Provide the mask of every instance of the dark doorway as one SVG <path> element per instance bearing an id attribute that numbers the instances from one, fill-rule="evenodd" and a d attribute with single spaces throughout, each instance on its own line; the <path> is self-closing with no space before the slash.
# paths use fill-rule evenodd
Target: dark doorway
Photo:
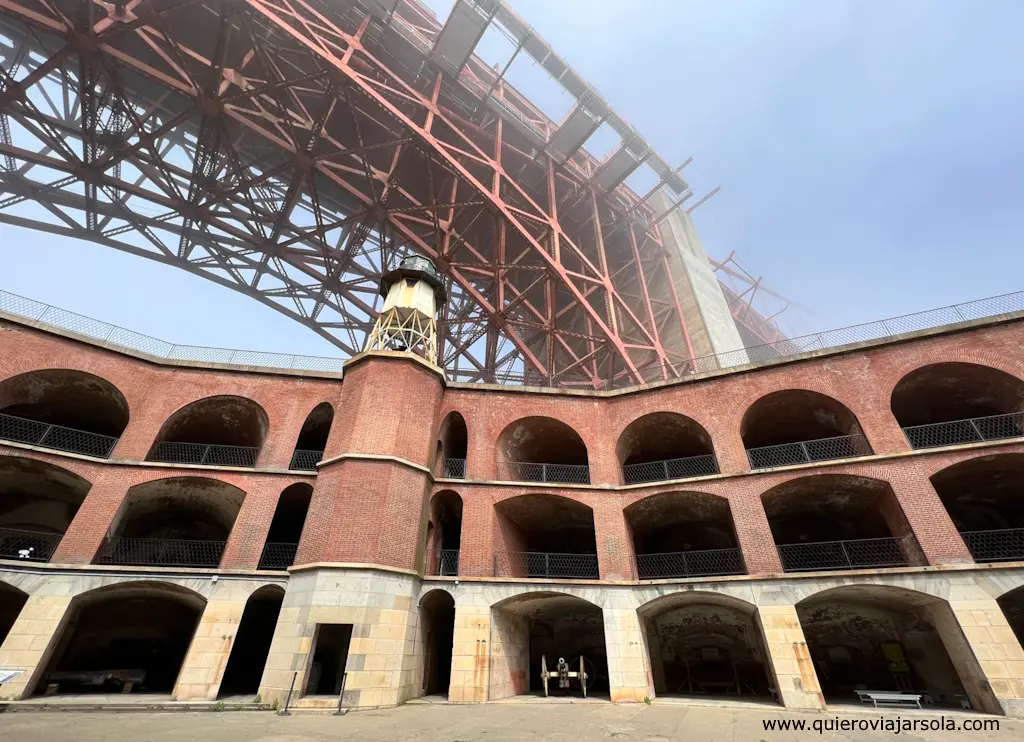
<path id="1" fill-rule="evenodd" d="M 319 624 L 317 628 L 312 661 L 304 695 L 336 695 L 340 693 L 346 667 L 353 624 Z"/>
<path id="2" fill-rule="evenodd" d="M 609 691 L 608 665 L 602 608 L 579 598 L 559 593 L 540 592 L 521 595 L 502 602 L 492 608 L 492 640 L 504 655 L 504 662 L 498 663 L 505 671 L 492 667 L 492 673 L 507 672 L 507 678 L 493 677 L 491 681 L 492 693 L 491 700 L 512 695 L 528 693 L 544 695 L 541 671 L 543 657 L 549 670 L 554 670 L 559 658 L 564 658 L 575 671 L 582 655 L 585 660 L 588 682 L 588 696 L 606 696 Z M 551 695 L 582 696 L 582 691 L 576 681 L 568 690 L 559 689 L 557 682 L 548 688 Z"/>
<path id="3" fill-rule="evenodd" d="M 289 486 L 281 493 L 268 534 L 259 567 L 261 569 L 285 569 L 293 564 L 305 522 L 313 490 L 312 486 L 306 483 L 296 483 Z"/>
<path id="4" fill-rule="evenodd" d="M 35 690 L 42 694 L 52 684 L 59 693 L 108 693 L 112 692 L 171 693 L 205 605 L 202 597 L 184 589 L 158 584 L 136 584 L 100 589 L 79 597 L 73 603 L 72 614 L 49 664 Z"/>
<path id="5" fill-rule="evenodd" d="M 0 646 L 3 643 L 18 617 L 28 598 L 28 595 L 17 589 L 4 583 L 0 583 Z"/>
<path id="6" fill-rule="evenodd" d="M 455 616 L 455 606 L 453 598 L 448 592 L 441 590 L 432 590 L 420 602 L 422 634 L 422 639 L 425 650 L 423 688 L 425 695 L 441 694 L 447 695 L 449 691 Z"/>
<path id="7" fill-rule="evenodd" d="M 849 585 L 814 594 L 797 605 L 798 615 L 826 702 L 858 703 L 857 690 L 894 691 L 925 694 L 929 702 L 950 708 L 960 708 L 968 696 L 958 674 L 970 672 L 964 664 L 954 665 L 951 656 L 970 656 L 970 650 L 948 604 L 934 597 L 901 588 L 872 585 Z M 970 698 L 975 708 L 981 708 L 982 699 Z"/>
<path id="8" fill-rule="evenodd" d="M 284 590 L 276 586 L 266 586 L 253 593 L 248 600 L 241 619 L 220 688 L 219 696 L 250 695 L 257 693 L 284 597 Z"/>
<path id="9" fill-rule="evenodd" d="M 759 628 L 756 623 L 754 605 L 720 595 L 695 592 L 683 592 L 663 597 L 643 607 L 640 614 L 647 641 L 655 690 L 658 696 L 717 696 L 766 701 L 771 699 L 768 665 Z"/>

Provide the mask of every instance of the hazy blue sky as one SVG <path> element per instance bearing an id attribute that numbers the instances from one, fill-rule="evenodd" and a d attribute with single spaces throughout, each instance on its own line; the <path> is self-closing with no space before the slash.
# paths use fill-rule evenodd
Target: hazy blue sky
<path id="1" fill-rule="evenodd" d="M 745 267 L 802 308 L 784 314 L 783 328 L 794 334 L 893 315 L 1024 288 L 1024 46 L 1020 42 L 1024 5 L 1020 0 L 919 0 L 513 0 L 512 5 L 672 163 L 695 157 L 685 172 L 698 195 L 719 184 L 724 190 L 693 214 L 707 252 L 718 257 L 735 250 Z M 329 345 L 299 325 L 241 295 L 181 272 L 84 242 L 64 240 L 0 225 L 0 287 L 178 342 L 298 352 L 333 353 Z M 444 17 L 452 0 L 427 0 Z M 547 101 L 550 89 L 525 90 Z"/>

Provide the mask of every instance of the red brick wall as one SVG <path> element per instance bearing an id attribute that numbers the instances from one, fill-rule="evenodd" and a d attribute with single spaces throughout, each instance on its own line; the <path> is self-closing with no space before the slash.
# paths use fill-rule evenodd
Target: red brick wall
<path id="1" fill-rule="evenodd" d="M 1024 449 L 1021 443 L 908 455 L 908 446 L 889 407 L 892 388 L 907 373 L 928 363 L 962 361 L 988 365 L 1024 379 L 1024 322 L 1015 322 L 626 394 L 604 397 L 444 387 L 437 375 L 422 365 L 402 358 L 370 357 L 347 368 L 345 382 L 265 374 L 165 367 L 18 326 L 0 323 L 0 380 L 41 368 L 79 369 L 110 381 L 125 395 L 130 407 L 130 422 L 114 453 L 114 461 L 135 462 L 144 458 L 162 424 L 174 411 L 195 400 L 218 394 L 244 395 L 261 405 L 269 417 L 269 431 L 256 471 L 235 472 L 99 463 L 0 444 L 2 454 L 40 458 L 75 472 L 92 482 L 92 489 L 52 560 L 79 564 L 91 560 L 131 486 L 159 477 L 208 475 L 239 487 L 246 495 L 224 557 L 225 568 L 253 568 L 258 560 L 280 491 L 302 477 L 268 471 L 286 468 L 305 417 L 319 402 L 328 401 L 336 408 L 326 458 L 358 453 L 379 459 L 345 458 L 326 465 L 317 478 L 298 561 L 365 561 L 413 569 L 422 565 L 429 493 L 454 488 L 464 500 L 461 566 L 464 574 L 489 574 L 495 551 L 516 540 L 495 521 L 494 502 L 518 494 L 547 491 L 581 501 L 593 510 L 601 574 L 611 580 L 631 576 L 632 539 L 622 508 L 650 494 L 682 489 L 712 493 L 728 499 L 739 544 L 751 574 L 774 573 L 781 569 L 761 500 L 764 491 L 793 478 L 822 473 L 856 474 L 889 482 L 893 495 L 883 506 L 893 529 L 914 534 L 930 565 L 970 561 L 969 554 L 927 478 L 938 470 L 971 457 Z M 855 414 L 875 453 L 896 456 L 784 471 L 750 472 L 740 435 L 743 413 L 764 394 L 787 388 L 815 390 L 841 401 Z M 440 421 L 452 409 L 464 415 L 468 430 L 468 478 L 482 481 L 495 478 L 498 436 L 509 424 L 529 415 L 559 419 L 577 431 L 587 446 L 593 487 L 580 489 L 475 483 L 430 485 L 430 476 L 415 466 L 432 467 Z M 658 411 L 678 412 L 694 419 L 711 435 L 723 477 L 678 484 L 622 489 L 615 445 L 623 430 L 641 415 Z"/>

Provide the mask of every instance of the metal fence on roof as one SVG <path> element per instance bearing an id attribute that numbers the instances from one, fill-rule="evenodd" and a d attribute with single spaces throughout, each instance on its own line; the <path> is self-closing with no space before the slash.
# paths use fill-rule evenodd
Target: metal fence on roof
<path id="1" fill-rule="evenodd" d="M 344 362 L 343 358 L 278 353 L 175 344 L 118 326 L 4 291 L 0 291 L 0 311 L 29 320 L 36 324 L 64 330 L 96 341 L 108 347 L 143 354 L 163 360 L 265 368 L 275 370 L 293 370 L 341 373 Z"/>
<path id="2" fill-rule="evenodd" d="M 700 373 L 776 361 L 806 353 L 839 348 L 850 344 L 882 340 L 907 333 L 1024 311 L 1024 291 L 1021 291 L 856 325 L 780 340 L 775 342 L 697 358 L 669 369 L 658 363 L 638 368 L 644 383 L 681 378 Z M 5 291 L 0 291 L 0 311 L 26 319 L 36 324 L 65 330 L 117 349 L 142 353 L 163 360 L 254 367 L 277 370 L 341 373 L 345 358 L 276 353 L 175 344 Z M 545 386 L 581 388 L 578 377 L 568 382 L 548 379 L 535 373 L 498 372 L 486 382 L 515 386 Z M 637 380 L 620 370 L 612 379 L 594 379 L 594 387 L 601 389 L 624 388 L 637 385 Z M 448 377 L 454 381 L 479 381 L 478 373 L 448 370 Z"/>

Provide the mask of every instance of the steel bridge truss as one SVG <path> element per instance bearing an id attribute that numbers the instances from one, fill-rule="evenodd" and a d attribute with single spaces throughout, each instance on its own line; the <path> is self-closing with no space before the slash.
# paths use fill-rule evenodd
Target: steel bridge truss
<path id="1" fill-rule="evenodd" d="M 361 351 L 378 311 L 378 276 L 410 250 L 430 257 L 450 282 L 448 304 L 441 310 L 439 352 L 450 379 L 592 388 L 689 374 L 693 355 L 676 286 L 681 285 L 679 257 L 664 246 L 657 224 L 664 216 L 623 186 L 601 187 L 601 165 L 580 148 L 569 156 L 554 158 L 507 121 L 510 110 L 549 137 L 557 127 L 474 56 L 455 76 L 430 61 L 419 46 L 433 43 L 441 29 L 420 7 L 404 0 L 385 22 L 347 0 L 0 0 L 0 221 L 92 241 L 169 264 L 242 292 L 300 321 L 350 355 Z M 486 100 L 501 101 L 502 116 Z"/>

